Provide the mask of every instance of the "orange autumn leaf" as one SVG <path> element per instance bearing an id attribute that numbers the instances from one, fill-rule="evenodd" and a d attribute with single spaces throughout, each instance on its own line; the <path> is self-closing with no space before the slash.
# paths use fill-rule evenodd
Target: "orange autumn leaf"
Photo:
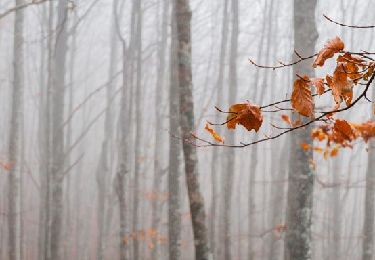
<path id="1" fill-rule="evenodd" d="M 325 90 L 324 82 L 322 78 L 313 78 L 312 80 L 311 78 L 311 83 L 316 89 L 318 95 L 320 95 L 324 94 Z"/>
<path id="2" fill-rule="evenodd" d="M 351 124 L 355 130 L 357 136 L 359 136 L 363 138 L 366 142 L 371 138 L 375 137 L 375 121 L 371 121 L 371 120 L 361 124 Z"/>
<path id="3" fill-rule="evenodd" d="M 282 120 L 290 125 L 292 125 L 292 123 L 289 116 L 285 114 L 281 115 Z"/>
<path id="4" fill-rule="evenodd" d="M 332 157 L 333 157 L 337 156 L 339 149 L 339 148 L 340 147 L 336 146 L 331 150 L 330 155 Z"/>
<path id="5" fill-rule="evenodd" d="M 333 127 L 333 134 L 331 138 L 335 143 L 342 144 L 346 145 L 346 142 L 349 142 L 355 139 L 355 134 L 352 127 L 347 121 L 340 119 L 336 119 L 336 120 Z"/>
<path id="6" fill-rule="evenodd" d="M 224 141 L 222 137 L 213 129 L 207 124 L 209 123 L 206 123 L 205 128 L 205 130 L 209 132 L 216 141 L 219 142 L 224 143 Z"/>
<path id="7" fill-rule="evenodd" d="M 312 139 L 316 139 L 321 142 L 322 141 L 327 138 L 327 133 L 326 133 L 320 128 L 316 129 L 313 129 L 311 133 L 311 135 Z"/>
<path id="8" fill-rule="evenodd" d="M 360 66 L 362 68 L 366 67 L 366 63 L 365 63 L 364 59 L 359 56 L 355 55 L 352 55 L 348 53 L 343 54 L 345 55 L 341 55 L 337 58 L 337 62 L 343 63 L 345 66 L 345 73 L 346 71 L 348 77 L 353 80 L 355 84 L 356 84 L 358 80 L 362 77 L 363 73 L 359 71 Z"/>
<path id="9" fill-rule="evenodd" d="M 230 129 L 235 129 L 237 124 L 239 124 L 243 126 L 249 131 L 253 130 L 253 129 L 257 132 L 261 126 L 263 121 L 263 116 L 262 116 L 260 107 L 249 103 L 242 103 L 238 104 L 235 104 L 230 107 L 229 110 L 230 113 L 227 118 L 227 128 Z"/>
<path id="10" fill-rule="evenodd" d="M 357 55 L 353 55 L 349 53 L 345 53 L 344 55 L 339 55 L 337 59 L 337 62 L 344 62 L 353 63 L 359 65 L 364 65 L 365 61 L 363 58 Z"/>
<path id="11" fill-rule="evenodd" d="M 314 107 L 314 105 L 310 86 L 309 82 L 310 82 L 309 78 L 306 74 L 303 78 L 304 79 L 298 78 L 300 79 L 295 80 L 292 93 L 291 102 L 293 109 L 297 111 L 300 114 L 307 117 L 311 117 L 315 114 L 313 113 Z"/>
<path id="12" fill-rule="evenodd" d="M 326 79 L 328 84 L 332 91 L 332 94 L 337 105 L 339 105 L 344 100 L 347 106 L 351 104 L 353 96 L 353 82 L 350 78 L 349 79 L 345 70 L 345 64 L 341 63 L 338 63 L 333 75 L 333 77 L 331 77 L 327 75 Z"/>
<path id="13" fill-rule="evenodd" d="M 315 68 L 318 66 L 323 66 L 326 60 L 333 57 L 335 53 L 337 53 L 343 50 L 345 46 L 344 45 L 343 41 L 338 37 L 333 38 L 335 39 L 330 40 L 325 44 L 323 49 L 319 51 L 318 55 L 313 64 L 314 69 Z"/>
<path id="14" fill-rule="evenodd" d="M 306 151 L 312 148 L 311 147 L 310 145 L 306 143 L 302 143 L 301 145 L 300 143 L 301 148 Z"/>
<path id="15" fill-rule="evenodd" d="M 13 167 L 14 166 L 13 163 L 9 162 L 4 162 L 0 161 L 0 167 L 7 171 L 10 171 Z"/>
<path id="16" fill-rule="evenodd" d="M 313 150 L 317 152 L 322 153 L 323 151 L 324 150 L 320 147 L 313 147 Z"/>

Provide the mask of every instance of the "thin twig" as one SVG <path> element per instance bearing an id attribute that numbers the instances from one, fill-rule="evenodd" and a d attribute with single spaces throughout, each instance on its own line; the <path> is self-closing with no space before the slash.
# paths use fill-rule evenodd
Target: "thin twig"
<path id="1" fill-rule="evenodd" d="M 268 65 L 262 65 L 258 64 L 254 61 L 250 59 L 249 60 L 250 63 L 259 68 L 270 69 L 276 69 L 293 66 L 303 61 L 314 58 L 318 54 L 314 54 L 307 57 L 298 57 L 300 58 L 296 61 L 289 63 L 285 63 L 279 62 L 281 65 L 272 66 Z"/>
<path id="2" fill-rule="evenodd" d="M 33 0 L 33 1 L 19 5 L 13 7 L 4 12 L 5 13 L 0 14 L 0 20 L 14 12 L 18 11 L 25 8 L 29 6 L 42 4 L 43 3 L 51 0 L 41 0 L 37 1 Z"/>
<path id="3" fill-rule="evenodd" d="M 335 21 L 327 16 L 328 15 L 323 14 L 324 18 L 325 18 L 329 21 L 340 26 L 345 27 L 360 29 L 368 29 L 375 28 L 375 25 L 362 26 L 354 25 L 350 25 Z"/>

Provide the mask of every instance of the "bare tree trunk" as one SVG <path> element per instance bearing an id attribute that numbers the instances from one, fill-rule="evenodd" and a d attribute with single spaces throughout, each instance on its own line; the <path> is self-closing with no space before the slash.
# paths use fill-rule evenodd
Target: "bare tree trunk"
<path id="1" fill-rule="evenodd" d="M 273 194 L 271 204 L 272 202 L 272 206 L 270 216 L 271 220 L 271 224 L 270 228 L 277 226 L 275 225 L 283 224 L 282 220 L 284 220 L 282 215 L 285 204 L 284 205 L 285 197 L 285 185 L 283 181 L 286 176 L 287 168 L 287 163 L 285 159 L 288 152 L 288 141 L 283 145 L 278 155 L 273 158 L 272 168 L 271 172 L 275 174 L 275 180 L 280 181 L 280 183 L 276 183 L 277 187 L 271 192 Z M 270 244 L 269 260 L 275 260 L 280 259 L 281 253 L 276 246 L 276 239 L 272 236 Z M 277 144 L 277 148 L 281 147 Z M 279 151 L 278 149 L 275 151 Z M 278 162 L 278 164 L 275 163 Z"/>
<path id="2" fill-rule="evenodd" d="M 329 245 L 329 251 L 330 259 L 335 260 L 340 258 L 341 252 L 340 247 L 341 225 L 343 213 L 342 215 L 341 210 L 341 191 L 339 186 L 333 188 L 331 196 L 332 198 L 331 210 L 333 211 L 332 217 L 333 223 L 331 221 L 333 228 L 333 235 L 332 239 L 333 239 Z M 340 154 L 339 156 L 333 164 L 333 170 L 330 172 L 333 172 L 333 183 L 340 183 L 340 175 L 342 171 L 341 162 L 338 158 L 342 158 Z"/>
<path id="3" fill-rule="evenodd" d="M 212 193 L 211 195 L 212 199 L 210 213 L 211 220 L 210 221 L 210 233 L 211 251 L 215 259 L 217 256 L 216 248 L 216 244 L 217 236 L 216 238 L 217 209 L 218 205 L 217 198 L 219 194 L 217 190 L 217 186 L 219 185 L 219 178 L 221 170 L 221 167 L 218 167 L 220 161 L 219 156 L 222 150 L 220 147 L 216 147 L 213 151 L 212 155 L 211 170 L 211 181 Z M 219 63 L 219 67 L 217 83 L 217 92 L 216 105 L 219 106 L 223 105 L 223 94 L 224 78 L 225 62 L 227 47 L 227 39 L 229 19 L 228 18 L 228 4 L 229 0 L 224 0 L 223 13 L 223 20 L 221 32 L 221 41 Z M 220 115 L 216 114 L 215 121 L 219 121 L 219 116 Z"/>
<path id="4" fill-rule="evenodd" d="M 75 84 L 74 83 L 75 69 L 77 49 L 77 32 L 74 26 L 78 21 L 78 10 L 74 10 L 73 18 L 71 24 L 71 45 L 69 61 L 69 92 L 67 97 L 67 101 L 68 105 L 67 114 L 70 115 L 73 113 Z M 67 259 L 70 257 L 69 252 L 70 252 L 71 242 L 70 235 L 73 231 L 72 226 L 72 213 L 71 208 L 72 180 L 72 176 L 73 174 L 70 172 L 65 174 L 67 175 L 65 182 L 66 185 L 65 190 L 65 203 L 64 207 L 66 209 L 64 213 L 65 217 L 64 230 L 63 239 L 64 237 L 63 246 L 63 255 L 63 259 Z M 73 126 L 72 120 L 69 120 L 66 129 L 66 140 L 64 148 L 66 152 L 66 159 L 64 163 L 66 170 L 71 166 L 71 153 L 68 152 L 72 144 Z M 79 6 L 79 0 L 73 0 L 75 5 Z"/>
<path id="5" fill-rule="evenodd" d="M 169 200 L 168 217 L 169 259 L 172 260 L 179 260 L 181 257 L 180 243 L 181 237 L 181 223 L 180 200 L 180 175 L 181 173 L 179 165 L 181 161 L 180 157 L 181 153 L 181 141 L 173 136 L 179 136 L 181 131 L 180 126 L 180 119 L 179 106 L 180 102 L 179 97 L 179 87 L 178 68 L 177 51 L 178 45 L 176 21 L 175 8 L 172 9 L 171 24 L 172 25 L 171 32 L 170 74 L 169 105 L 169 127 L 171 131 L 171 136 L 169 140 L 169 165 L 168 182 Z"/>
<path id="6" fill-rule="evenodd" d="M 256 223 L 255 212 L 256 211 L 255 204 L 255 183 L 256 173 L 258 162 L 258 153 L 259 147 L 256 145 L 250 148 L 250 171 L 249 181 L 248 188 L 249 186 L 248 205 L 248 231 L 249 235 L 248 242 L 248 260 L 253 260 L 255 256 L 254 248 L 252 244 L 253 242 L 254 228 Z M 261 33 L 257 56 L 257 60 L 260 60 L 262 56 L 262 52 L 265 40 L 267 36 L 269 40 L 270 35 L 266 35 L 264 31 L 265 31 L 267 23 L 270 19 L 270 14 L 272 10 L 272 0 L 271 1 L 271 5 L 270 7 L 268 1 L 265 2 L 265 10 L 269 10 L 269 14 L 264 16 L 261 28 Z M 253 99 L 259 102 L 262 100 L 265 94 L 264 88 L 263 86 L 259 98 L 258 95 L 259 84 L 258 84 L 260 76 L 260 70 L 256 70 L 253 83 L 256 85 L 254 94 L 253 95 Z M 268 58 L 266 55 L 266 62 Z"/>
<path id="7" fill-rule="evenodd" d="M 363 236 L 364 236 L 362 248 L 362 260 L 372 260 L 374 256 L 374 226 L 375 216 L 374 218 L 375 210 L 375 140 L 369 140 L 368 151 L 368 160 L 366 180 L 365 201 L 364 219 L 363 230 Z M 375 100 L 375 91 L 373 87 L 372 94 L 372 100 Z M 373 119 L 375 119 L 373 114 Z"/>
<path id="8" fill-rule="evenodd" d="M 139 230 L 139 204 L 140 184 L 141 164 L 139 160 L 141 156 L 142 140 L 142 117 L 140 116 L 142 113 L 142 69 L 142 0 L 134 0 L 133 4 L 134 4 L 133 12 L 135 12 L 136 19 L 135 26 L 135 35 L 131 35 L 134 37 L 136 58 L 136 82 L 135 86 L 136 88 L 135 92 L 136 104 L 136 118 L 135 147 L 134 151 L 135 155 L 134 158 L 135 162 L 134 163 L 135 167 L 134 172 L 134 190 L 132 216 L 132 223 L 133 231 Z M 137 239 L 133 239 L 133 259 L 140 259 L 139 240 Z"/>
<path id="9" fill-rule="evenodd" d="M 52 128 L 52 161 L 51 172 L 52 176 L 51 183 L 51 236 L 50 241 L 51 259 L 58 260 L 62 258 L 61 245 L 61 239 L 63 208 L 63 182 L 64 152 L 64 130 L 62 126 L 64 121 L 64 102 L 65 84 L 67 44 L 67 31 L 68 9 L 68 2 L 65 0 L 61 0 L 58 5 L 57 14 L 58 12 L 56 30 L 59 32 L 56 36 L 53 73 L 54 88 L 52 94 L 53 107 Z"/>
<path id="10" fill-rule="evenodd" d="M 311 144 L 310 132 L 311 127 L 306 128 L 291 135 L 290 160 L 290 164 L 288 180 L 287 217 L 287 228 L 285 246 L 285 259 L 290 260 L 300 260 L 311 259 L 312 250 L 311 229 L 313 198 L 313 186 L 314 182 L 313 171 L 310 167 L 310 161 L 313 157 L 312 151 L 305 151 L 299 147 L 301 143 Z M 303 51 L 303 55 L 314 53 L 315 49 L 315 43 L 318 35 L 315 23 L 315 12 L 317 0 L 294 0 L 294 48 L 299 52 Z M 301 63 L 294 67 L 294 74 L 298 73 L 302 75 L 307 74 L 314 77 L 314 71 L 309 63 Z"/>
<path id="11" fill-rule="evenodd" d="M 43 40 L 41 41 L 40 50 L 41 55 L 40 60 L 40 71 L 39 80 L 40 90 L 39 121 L 39 127 L 38 132 L 40 154 L 39 163 L 40 188 L 39 195 L 40 200 L 39 203 L 39 209 L 38 252 L 38 259 L 45 260 L 44 254 L 46 243 L 45 231 L 47 227 L 46 223 L 47 201 L 47 188 L 48 160 L 48 155 L 47 151 L 48 143 L 48 138 L 44 138 L 48 135 L 47 126 L 48 117 L 47 102 L 47 97 L 48 93 L 46 85 L 45 69 L 47 69 L 46 62 L 46 52 L 47 54 L 46 46 L 46 42 Z M 45 6 L 42 6 L 42 21 L 45 22 L 47 21 L 47 11 Z M 46 36 L 44 28 L 44 24 L 42 23 L 41 28 L 42 34 L 42 38 Z"/>
<path id="12" fill-rule="evenodd" d="M 15 13 L 14 29 L 13 70 L 13 87 L 11 101 L 12 105 L 11 110 L 11 119 L 9 133 L 9 138 L 8 157 L 10 168 L 8 175 L 8 234 L 9 238 L 8 243 L 8 256 L 9 260 L 17 260 L 17 221 L 18 217 L 17 210 L 17 198 L 18 194 L 17 179 L 16 175 L 19 170 L 19 156 L 20 134 L 20 121 L 22 117 L 23 103 L 24 69 L 24 62 L 23 57 L 24 53 L 23 40 L 24 15 L 22 10 L 17 10 Z M 23 4 L 23 0 L 16 0 L 16 5 L 20 5 Z"/>
<path id="13" fill-rule="evenodd" d="M 165 83 L 165 72 L 168 36 L 169 2 L 168 0 L 163 0 L 163 6 L 161 16 L 158 11 L 158 17 L 162 16 L 161 24 L 158 24 L 158 30 L 161 29 L 161 37 L 158 46 L 158 57 L 159 63 L 157 69 L 157 77 L 155 99 L 155 135 L 154 162 L 153 192 L 160 192 L 162 187 L 163 171 L 162 166 L 163 146 L 162 129 L 163 125 L 162 116 L 162 108 L 160 105 L 165 95 L 163 87 Z M 159 228 L 161 217 L 162 205 L 160 201 L 156 199 L 157 200 L 152 201 L 151 212 L 152 210 L 151 227 L 157 231 Z M 151 259 L 159 259 L 160 251 L 156 244 L 151 254 Z"/>
<path id="14" fill-rule="evenodd" d="M 44 259 L 50 259 L 51 255 L 50 246 L 51 248 L 51 186 L 52 178 L 51 174 L 52 158 L 52 101 L 52 95 L 51 91 L 54 81 L 54 74 L 53 63 L 54 51 L 56 47 L 54 43 L 54 37 L 52 36 L 54 31 L 54 21 L 55 15 L 54 8 L 55 6 L 53 2 L 50 1 L 48 11 L 48 41 L 47 39 L 48 50 L 47 65 L 48 73 L 47 84 L 45 88 L 45 104 L 44 111 L 45 115 L 44 130 L 44 144 L 43 151 L 45 156 L 45 164 L 43 169 L 45 177 L 45 219 L 44 226 L 45 224 L 44 232 L 45 230 L 44 239 Z"/>
<path id="15" fill-rule="evenodd" d="M 223 176 L 224 180 L 223 185 L 223 206 L 222 210 L 223 218 L 223 229 L 224 247 L 224 251 L 223 256 L 225 260 L 230 260 L 232 256 L 231 253 L 231 215 L 232 211 L 231 209 L 233 190 L 233 183 L 235 171 L 235 155 L 234 151 L 228 150 L 226 152 L 226 171 Z M 228 77 L 229 81 L 228 95 L 229 99 L 229 104 L 235 103 L 237 96 L 237 64 L 238 42 L 239 27 L 238 0 L 232 0 L 231 3 L 232 10 L 231 15 L 232 21 L 231 40 L 229 62 L 229 73 Z M 234 143 L 234 133 L 231 133 L 227 138 L 229 143 Z"/>
<path id="16" fill-rule="evenodd" d="M 204 208 L 204 200 L 199 187 L 196 147 L 188 142 L 196 142 L 191 137 L 194 125 L 194 107 L 192 85 L 191 49 L 191 18 L 192 14 L 190 8 L 188 0 L 175 0 L 174 4 L 176 18 L 178 47 L 177 49 L 178 71 L 179 86 L 180 106 L 180 121 L 183 144 L 183 150 L 185 165 L 185 171 L 189 202 L 194 238 L 195 254 L 196 260 L 203 260 L 208 259 L 209 253 L 206 223 L 206 218 Z"/>
<path id="17" fill-rule="evenodd" d="M 120 132 L 119 162 L 119 166 L 118 168 L 114 185 L 119 201 L 119 213 L 120 227 L 119 236 L 120 260 L 127 260 L 127 242 L 125 242 L 126 232 L 126 203 L 125 182 L 125 178 L 128 172 L 128 154 L 127 150 L 129 134 L 129 129 L 127 121 L 129 117 L 128 113 L 127 98 L 128 93 L 127 84 L 127 48 L 124 41 L 122 41 L 123 45 L 122 47 L 123 53 L 123 86 L 121 98 L 121 104 L 119 116 Z"/>
<path id="18" fill-rule="evenodd" d="M 108 79 L 108 83 L 106 89 L 106 108 L 104 122 L 104 139 L 102 143 L 101 153 L 96 176 L 98 191 L 98 205 L 97 209 L 98 221 L 97 258 L 98 260 L 105 259 L 104 251 L 105 243 L 104 237 L 106 222 L 106 217 L 109 210 L 109 203 L 108 199 L 110 191 L 110 180 L 112 172 L 112 149 L 113 127 L 113 110 L 111 105 L 114 91 L 114 84 L 112 78 L 116 72 L 118 51 L 118 44 L 114 19 L 116 19 L 115 14 L 112 15 L 110 42 L 111 47 L 110 52 L 110 62 Z M 118 6 L 118 0 L 113 1 L 114 7 Z M 116 10 L 115 8 L 111 10 Z"/>

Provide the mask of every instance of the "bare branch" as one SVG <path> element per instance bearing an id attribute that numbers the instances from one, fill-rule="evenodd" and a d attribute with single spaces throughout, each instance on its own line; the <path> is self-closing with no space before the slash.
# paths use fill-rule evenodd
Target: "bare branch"
<path id="1" fill-rule="evenodd" d="M 298 54 L 299 55 L 295 54 L 300 58 L 298 60 L 290 63 L 284 63 L 279 61 L 280 65 L 271 66 L 269 65 L 260 65 L 258 64 L 254 61 L 250 59 L 249 60 L 250 63 L 259 68 L 270 69 L 276 69 L 293 66 L 303 61 L 311 59 L 317 56 L 317 54 L 314 54 L 307 57 L 303 57 Z M 294 51 L 295 53 L 297 52 L 295 51 Z"/>
<path id="2" fill-rule="evenodd" d="M 375 25 L 361 26 L 354 25 L 350 25 L 342 23 L 335 21 L 327 16 L 328 15 L 323 14 L 324 18 L 325 18 L 329 21 L 340 26 L 345 27 L 360 29 L 368 29 L 375 28 Z"/>
<path id="3" fill-rule="evenodd" d="M 49 0 L 42 0 L 36 1 L 38 0 L 32 0 L 32 1 L 21 5 L 15 6 L 11 8 L 4 12 L 5 13 L 0 14 L 0 20 L 9 15 L 12 13 L 25 8 L 34 5 L 38 5 L 48 1 L 51 1 Z"/>

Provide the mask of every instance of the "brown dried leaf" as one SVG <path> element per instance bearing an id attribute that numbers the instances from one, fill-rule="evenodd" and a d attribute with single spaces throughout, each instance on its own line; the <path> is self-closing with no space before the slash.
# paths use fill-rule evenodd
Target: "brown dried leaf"
<path id="1" fill-rule="evenodd" d="M 263 121 L 263 116 L 262 118 L 261 110 L 259 106 L 248 103 L 244 103 L 240 104 L 235 104 L 230 107 L 229 111 L 230 113 L 227 118 L 227 125 L 228 129 L 235 129 L 237 124 L 239 124 L 243 126 L 249 131 L 253 129 L 257 132 L 261 126 Z"/>
<path id="2" fill-rule="evenodd" d="M 326 60 L 333 57 L 335 53 L 337 53 L 343 50 L 345 46 L 344 45 L 343 41 L 338 37 L 335 38 L 327 42 L 324 47 L 321 51 L 319 51 L 318 55 L 313 64 L 314 69 L 315 68 L 318 66 L 323 66 Z"/>
<path id="3" fill-rule="evenodd" d="M 328 76 L 327 74 L 326 79 L 326 80 L 328 84 L 332 91 L 332 94 L 336 103 L 337 104 L 338 104 L 337 108 L 339 108 L 339 104 L 344 100 L 347 106 L 351 104 L 353 96 L 353 82 L 350 78 L 349 79 L 345 70 L 345 64 L 340 62 L 341 63 L 338 63 L 333 75 L 333 77 Z"/>
<path id="4" fill-rule="evenodd" d="M 333 127 L 333 133 L 331 137 L 331 140 L 338 144 L 342 144 L 345 146 L 347 142 L 351 142 L 355 138 L 355 134 L 351 125 L 345 120 L 340 119 L 336 119 L 336 120 Z"/>
<path id="5" fill-rule="evenodd" d="M 320 95 L 324 94 L 325 88 L 324 84 L 324 80 L 321 78 L 313 78 L 312 80 L 311 78 L 311 83 L 316 89 L 318 95 Z"/>
<path id="6" fill-rule="evenodd" d="M 285 114 L 282 114 L 281 117 L 283 121 L 292 126 L 293 125 L 291 121 L 289 116 Z"/>
<path id="7" fill-rule="evenodd" d="M 224 143 L 224 139 L 213 129 L 207 124 L 209 123 L 206 123 L 205 128 L 205 130 L 209 132 L 214 139 L 218 142 Z"/>
<path id="8" fill-rule="evenodd" d="M 307 117 L 313 117 L 314 113 L 313 114 L 314 106 L 310 85 L 310 81 L 309 78 L 306 74 L 303 78 L 304 79 L 298 78 L 300 79 L 295 80 L 291 99 L 291 104 L 294 110 L 295 110 L 300 114 Z"/>

